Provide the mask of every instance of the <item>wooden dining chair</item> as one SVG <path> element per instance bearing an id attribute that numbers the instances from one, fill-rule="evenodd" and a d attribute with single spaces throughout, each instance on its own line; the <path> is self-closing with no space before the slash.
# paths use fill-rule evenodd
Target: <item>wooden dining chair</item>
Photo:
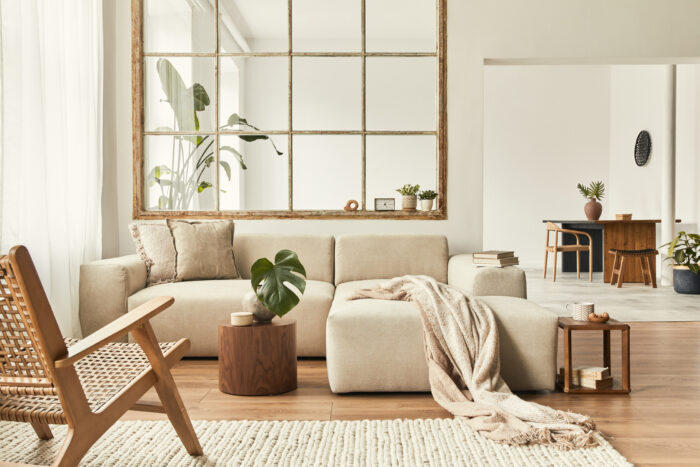
<path id="1" fill-rule="evenodd" d="M 94 443 L 128 410 L 141 410 L 166 414 L 189 454 L 195 456 L 203 454 L 201 447 L 170 371 L 189 349 L 189 341 L 183 338 L 177 342 L 158 343 L 149 320 L 175 302 L 172 297 L 155 298 L 127 313 L 106 326 L 81 340 L 63 338 L 29 253 L 24 246 L 14 246 L 8 256 L 0 256 L 0 420 L 30 423 L 40 439 L 52 439 L 49 424 L 68 424 L 67 434 L 53 466 L 76 466 Z M 138 401 L 151 387 L 155 388 L 162 404 L 144 403 Z M 113 342 L 130 332 L 138 344 Z"/>
<path id="2" fill-rule="evenodd" d="M 553 277 L 553 281 L 556 281 L 557 261 L 557 252 L 576 252 L 577 279 L 580 279 L 580 255 L 581 251 L 588 251 L 589 255 L 589 282 L 592 282 L 593 260 L 593 243 L 591 235 L 585 232 L 561 228 L 558 225 L 551 222 L 546 222 L 546 241 L 545 248 L 544 271 L 543 277 L 546 278 L 546 274 L 548 261 L 548 255 L 550 251 L 554 254 Z M 576 239 L 576 245 L 558 245 L 558 239 L 559 233 L 566 233 L 574 235 Z M 586 236 L 589 242 L 587 246 L 580 243 L 580 236 Z M 550 232 L 554 232 L 554 244 L 550 246 Z"/>

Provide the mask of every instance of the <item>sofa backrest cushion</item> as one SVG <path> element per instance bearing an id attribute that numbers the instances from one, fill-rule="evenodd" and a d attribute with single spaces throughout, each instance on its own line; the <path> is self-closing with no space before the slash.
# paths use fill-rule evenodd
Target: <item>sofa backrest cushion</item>
<path id="1" fill-rule="evenodd" d="M 323 281 L 333 283 L 334 263 L 334 237 L 325 235 L 288 235 L 268 234 L 236 233 L 234 240 L 234 256 L 237 268 L 241 278 L 250 279 L 250 268 L 257 259 L 265 257 L 274 262 L 274 256 L 279 250 L 288 249 L 297 253 L 307 273 L 307 279 Z"/>
<path id="2" fill-rule="evenodd" d="M 447 282 L 447 268 L 449 256 L 446 236 L 422 234 L 397 235 L 375 234 L 347 234 L 336 237 L 335 260 L 336 265 L 335 276 L 336 285 L 346 282 L 371 279 L 387 279 L 408 274 L 415 275 L 428 275 L 441 282 Z"/>

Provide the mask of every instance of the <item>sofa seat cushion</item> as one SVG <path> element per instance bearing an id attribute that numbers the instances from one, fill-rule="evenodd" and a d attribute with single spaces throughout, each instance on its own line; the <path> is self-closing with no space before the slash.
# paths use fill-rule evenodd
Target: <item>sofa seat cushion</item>
<path id="1" fill-rule="evenodd" d="M 128 298 L 128 309 L 131 310 L 151 299 L 160 296 L 172 296 L 175 300 L 174 304 L 151 321 L 158 341 L 171 341 L 186 337 L 192 342 L 188 356 L 203 356 L 214 357 L 218 355 L 218 323 L 230 322 L 230 313 L 242 311 L 241 300 L 251 287 L 249 280 L 235 279 L 227 280 L 190 281 L 161 284 L 143 289 Z M 299 304 L 284 317 L 297 320 L 297 355 L 302 356 L 325 356 L 325 325 L 335 289 L 331 283 L 309 280 Z"/>
<path id="2" fill-rule="evenodd" d="M 329 382 L 333 392 L 429 391 L 428 369 L 425 360 L 422 325 L 417 307 L 410 302 L 367 299 L 346 301 L 356 289 L 374 287 L 385 280 L 364 280 L 338 284 L 327 324 L 327 362 Z M 532 302 L 514 297 L 480 297 L 493 311 L 498 325 L 502 376 L 513 390 L 543 390 L 554 389 L 556 367 L 557 316 Z"/>
<path id="3" fill-rule="evenodd" d="M 417 307 L 410 302 L 370 299 L 346 300 L 358 289 L 375 287 L 386 279 L 345 282 L 337 286 L 326 329 L 328 376 L 332 392 L 374 391 L 429 391 L 428 372 L 422 340 L 422 325 Z"/>

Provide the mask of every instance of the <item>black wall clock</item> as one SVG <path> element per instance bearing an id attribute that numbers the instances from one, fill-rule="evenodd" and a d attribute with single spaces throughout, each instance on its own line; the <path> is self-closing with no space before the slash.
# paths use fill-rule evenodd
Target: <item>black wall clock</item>
<path id="1" fill-rule="evenodd" d="M 650 134 L 646 130 L 642 130 L 638 135 L 635 144 L 634 156 L 635 160 L 637 166 L 644 166 L 648 161 L 650 155 L 651 149 L 651 141 Z"/>

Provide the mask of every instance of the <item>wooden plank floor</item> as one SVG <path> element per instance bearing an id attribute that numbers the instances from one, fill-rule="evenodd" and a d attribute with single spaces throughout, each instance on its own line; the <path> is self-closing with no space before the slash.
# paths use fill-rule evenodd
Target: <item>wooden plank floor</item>
<path id="1" fill-rule="evenodd" d="M 639 465 L 700 464 L 700 322 L 631 322 L 631 343 L 632 395 L 569 395 L 557 392 L 547 393 L 521 393 L 523 398 L 564 410 L 570 410 L 590 415 L 597 423 L 599 429 L 611 437 L 611 443 L 632 462 Z M 283 395 L 264 397 L 246 397 L 226 395 L 218 391 L 218 369 L 216 360 L 184 360 L 174 371 L 174 376 L 192 418 L 214 420 L 254 419 L 295 420 L 426 418 L 450 416 L 426 393 L 383 393 L 340 395 L 331 393 L 328 386 L 325 359 L 301 359 L 299 363 L 299 386 L 297 390 Z M 574 365 L 589 364 L 602 364 L 602 335 L 598 332 L 576 332 L 573 339 Z M 619 375 L 619 333 L 612 333 L 613 375 Z M 131 411 L 123 419 L 160 419 L 163 415 Z M 149 393 L 146 400 L 156 400 L 155 393 Z"/>

